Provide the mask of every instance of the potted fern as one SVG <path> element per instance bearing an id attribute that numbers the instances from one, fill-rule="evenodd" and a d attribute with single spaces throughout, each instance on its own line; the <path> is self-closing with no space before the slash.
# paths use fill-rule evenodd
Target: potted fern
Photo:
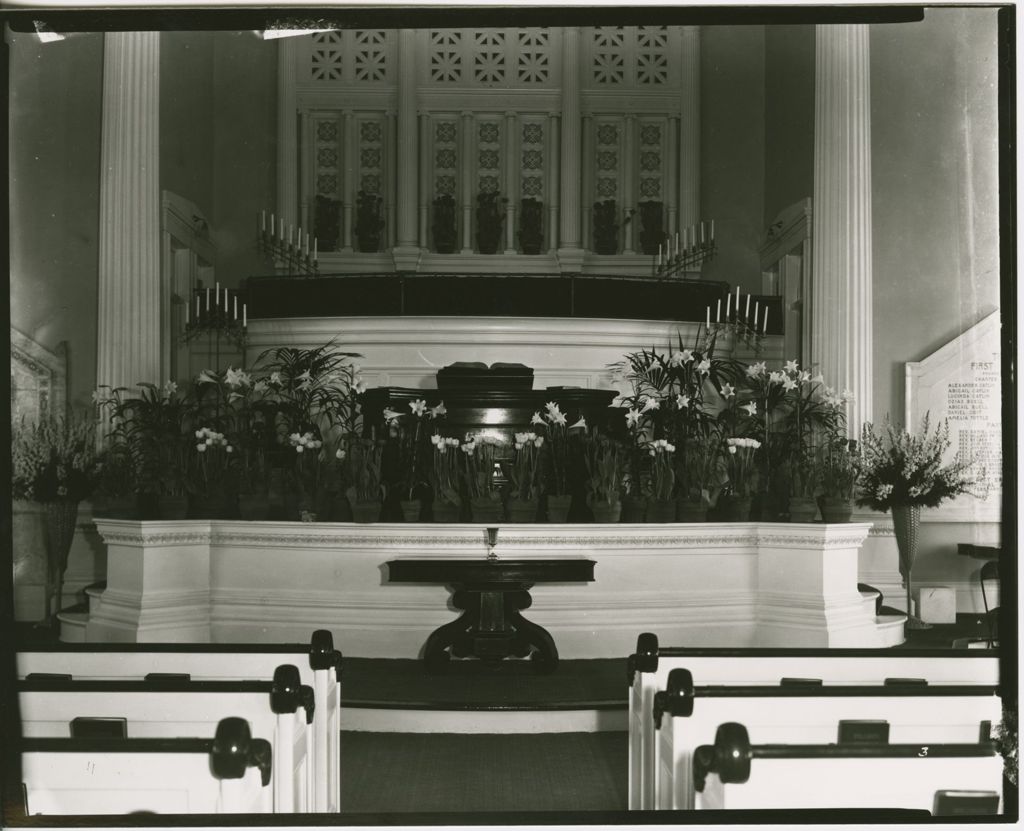
<path id="1" fill-rule="evenodd" d="M 478 193 L 476 210 L 478 251 L 483 254 L 495 254 L 500 246 L 505 219 L 505 203 L 508 201 L 495 191 Z"/>

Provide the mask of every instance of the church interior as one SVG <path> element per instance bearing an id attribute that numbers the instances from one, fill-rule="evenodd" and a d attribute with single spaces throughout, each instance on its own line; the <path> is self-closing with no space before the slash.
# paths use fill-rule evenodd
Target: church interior
<path id="1" fill-rule="evenodd" d="M 774 14 L 766 7 L 694 16 L 682 8 L 383 13 L 335 11 L 305 24 L 267 14 L 179 18 L 12 14 L 7 23 L 12 487 L 10 588 L 3 659 L 3 817 L 9 825 L 92 816 L 290 815 L 296 824 L 646 822 L 890 822 L 957 816 L 1003 822 L 1017 817 L 1016 551 L 1013 381 L 1012 192 L 1012 8 L 963 5 Z"/>

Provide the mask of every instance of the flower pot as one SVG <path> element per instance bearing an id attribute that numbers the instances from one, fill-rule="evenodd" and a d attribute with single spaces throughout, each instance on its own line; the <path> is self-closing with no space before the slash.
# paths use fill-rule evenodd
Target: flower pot
<path id="1" fill-rule="evenodd" d="M 381 503 L 377 500 L 368 500 L 366 501 L 357 501 L 351 504 L 351 508 L 353 520 L 358 523 L 369 523 L 378 521 L 381 513 Z"/>
<path id="2" fill-rule="evenodd" d="M 645 520 L 648 523 L 668 523 L 675 522 L 676 516 L 676 504 L 675 500 L 669 499 L 665 500 L 657 499 L 652 499 L 648 502 Z"/>
<path id="3" fill-rule="evenodd" d="M 420 522 L 421 502 L 419 499 L 408 499 L 406 500 L 400 500 L 400 506 L 404 522 Z"/>
<path id="4" fill-rule="evenodd" d="M 499 499 L 486 496 L 471 498 L 471 514 L 473 522 L 495 524 L 501 522 L 503 517 L 503 506 Z"/>
<path id="5" fill-rule="evenodd" d="M 188 496 L 187 518 L 192 519 L 223 519 L 226 513 L 225 506 L 225 500 L 223 494 L 213 493 L 195 493 Z"/>
<path id="6" fill-rule="evenodd" d="M 615 523 L 619 522 L 622 511 L 622 503 L 619 499 L 609 503 L 603 500 L 593 500 L 587 501 L 594 518 L 594 523 Z"/>
<path id="7" fill-rule="evenodd" d="M 539 509 L 539 501 L 537 498 L 529 499 L 523 499 L 513 498 L 508 500 L 507 505 L 507 514 L 510 522 L 517 523 L 532 523 L 537 521 Z"/>
<path id="8" fill-rule="evenodd" d="M 621 508 L 620 521 L 624 523 L 643 523 L 647 509 L 647 499 L 628 496 L 623 496 L 621 503 Z"/>
<path id="9" fill-rule="evenodd" d="M 46 535 L 47 569 L 46 590 L 46 624 L 53 625 L 55 615 L 61 611 L 64 577 L 77 522 L 78 508 L 78 500 L 56 500 L 42 503 Z"/>
<path id="10" fill-rule="evenodd" d="M 188 502 L 187 497 L 183 494 L 174 495 L 164 494 L 159 497 L 159 514 L 161 519 L 166 520 L 184 520 L 187 516 Z"/>
<path id="11" fill-rule="evenodd" d="M 815 521 L 818 511 L 818 506 L 816 500 L 811 497 L 790 497 L 788 503 L 789 521 L 796 523 L 811 523 Z"/>
<path id="12" fill-rule="evenodd" d="M 444 500 L 435 500 L 432 505 L 433 517 L 433 521 L 439 523 L 455 523 L 459 522 L 460 506 Z"/>
<path id="13" fill-rule="evenodd" d="M 238 503 L 240 518 L 246 521 L 262 521 L 268 518 L 270 511 L 270 502 L 268 494 L 254 493 L 239 494 Z"/>
<path id="14" fill-rule="evenodd" d="M 353 522 L 353 514 L 352 505 L 346 492 L 334 493 L 330 494 L 329 504 L 330 506 L 329 515 L 325 517 L 326 521 L 339 522 Z"/>
<path id="15" fill-rule="evenodd" d="M 774 491 L 759 492 L 752 497 L 746 497 L 751 500 L 747 519 L 757 520 L 765 522 L 776 522 L 780 521 L 783 511 L 787 506 L 787 500 L 784 494 L 780 495 Z"/>
<path id="16" fill-rule="evenodd" d="M 707 504 L 701 499 L 693 499 L 679 498 L 676 503 L 676 520 L 680 522 L 693 523 L 707 521 L 708 508 Z"/>
<path id="17" fill-rule="evenodd" d="M 567 522 L 572 499 L 571 495 L 559 494 L 551 494 L 546 496 L 546 505 L 547 521 L 551 523 L 559 523 L 563 524 Z"/>
<path id="18" fill-rule="evenodd" d="M 138 519 L 136 495 L 110 496 L 103 496 L 97 495 L 94 499 L 92 505 L 92 516 L 98 518 L 123 519 Z"/>
<path id="19" fill-rule="evenodd" d="M 832 497 L 821 497 L 818 501 L 819 508 L 821 513 L 823 522 L 830 523 L 847 523 L 851 521 L 853 510 L 853 504 L 852 499 Z"/>
<path id="20" fill-rule="evenodd" d="M 138 493 L 136 496 L 137 510 L 137 519 L 145 521 L 162 519 L 161 513 L 160 498 L 158 494 L 154 493 Z"/>
<path id="21" fill-rule="evenodd" d="M 741 496 L 729 495 L 722 498 L 722 517 L 724 521 L 731 522 L 749 522 L 751 517 L 752 498 L 748 496 Z"/>

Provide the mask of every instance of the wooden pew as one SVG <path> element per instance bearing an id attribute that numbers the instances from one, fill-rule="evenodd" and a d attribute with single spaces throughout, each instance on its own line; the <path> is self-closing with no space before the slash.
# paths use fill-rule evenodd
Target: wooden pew
<path id="1" fill-rule="evenodd" d="M 276 813 L 306 813 L 313 804 L 312 730 L 307 728 L 315 713 L 313 689 L 300 683 L 298 669 L 291 664 L 276 668 L 273 681 L 109 680 L 72 680 L 34 677 L 17 682 L 23 738 L 75 738 L 76 729 L 121 728 L 124 738 L 156 739 L 201 737 L 210 733 L 228 714 L 245 719 L 256 734 L 268 736 L 273 751 L 272 810 Z"/>
<path id="2" fill-rule="evenodd" d="M 675 668 L 689 669 L 697 684 L 778 684 L 785 677 L 819 678 L 826 684 L 882 684 L 885 678 L 898 677 L 923 678 L 932 683 L 996 685 L 999 681 L 999 655 L 991 650 L 941 650 L 765 649 L 661 648 L 654 633 L 642 633 L 638 638 L 636 651 L 627 661 L 629 692 L 629 809 L 652 809 L 656 807 L 654 790 L 655 734 L 652 716 L 654 695 L 660 689 L 665 689 L 670 671 Z"/>
<path id="3" fill-rule="evenodd" d="M 698 809 L 824 808 L 829 807 L 926 809 L 934 812 L 967 813 L 972 800 L 980 815 L 999 811 L 998 795 L 1002 782 L 1002 761 L 991 741 L 977 741 L 969 743 L 891 744 L 884 742 L 813 744 L 770 744 L 752 745 L 744 725 L 731 722 L 717 728 L 714 744 L 698 747 L 692 773 Z M 949 792 L 959 792 L 959 810 L 949 808 Z"/>
<path id="4" fill-rule="evenodd" d="M 313 687 L 317 704 L 314 719 L 314 811 L 335 813 L 340 811 L 340 684 L 342 654 L 334 648 L 332 634 L 326 630 L 315 630 L 309 644 L 127 644 L 102 643 L 58 644 L 21 649 L 16 654 L 18 677 L 22 679 L 33 673 L 68 673 L 77 679 L 141 679 L 153 673 L 187 675 L 194 680 L 270 680 L 277 665 L 292 664 L 299 668 L 302 683 Z"/>
<path id="5" fill-rule="evenodd" d="M 691 775 L 695 748 L 713 741 L 717 727 L 731 718 L 742 722 L 757 742 L 801 744 L 832 741 L 839 732 L 845 738 L 875 739 L 882 727 L 886 741 L 909 743 L 966 743 L 990 739 L 990 726 L 1001 718 L 1001 703 L 994 686 L 972 685 L 821 685 L 802 682 L 779 685 L 695 687 L 689 670 L 677 669 L 671 671 L 667 690 L 656 693 L 652 712 L 656 731 L 656 763 L 654 769 L 655 808 L 662 809 L 693 809 L 695 801 Z"/>
<path id="6" fill-rule="evenodd" d="M 247 721 L 233 717 L 220 721 L 212 738 L 115 739 L 23 738 L 20 749 L 27 815 L 75 815 L 153 813 L 167 814 L 270 813 L 272 802 L 270 782 L 273 756 L 269 741 L 252 737 Z"/>

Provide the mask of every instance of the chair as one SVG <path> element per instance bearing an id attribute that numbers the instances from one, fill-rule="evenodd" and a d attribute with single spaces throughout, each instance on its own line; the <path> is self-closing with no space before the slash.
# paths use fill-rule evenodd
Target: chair
<path id="1" fill-rule="evenodd" d="M 979 573 L 979 579 L 982 593 L 986 624 L 989 632 L 988 643 L 991 648 L 998 641 L 998 622 L 999 606 L 989 609 L 986 591 L 986 580 L 999 580 L 999 569 L 997 560 L 989 560 L 984 563 Z"/>

